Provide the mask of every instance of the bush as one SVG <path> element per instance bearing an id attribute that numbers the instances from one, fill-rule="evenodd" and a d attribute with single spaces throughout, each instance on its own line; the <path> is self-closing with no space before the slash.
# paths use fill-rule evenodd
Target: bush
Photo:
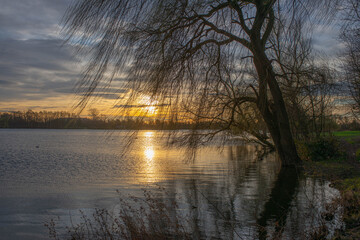
<path id="1" fill-rule="evenodd" d="M 305 150 L 305 154 L 308 159 L 312 161 L 324 161 L 337 159 L 337 160 L 342 158 L 344 154 L 341 150 L 340 146 L 340 142 L 335 138 L 331 136 L 326 136 L 328 137 L 321 137 L 309 142 L 304 144 Z"/>

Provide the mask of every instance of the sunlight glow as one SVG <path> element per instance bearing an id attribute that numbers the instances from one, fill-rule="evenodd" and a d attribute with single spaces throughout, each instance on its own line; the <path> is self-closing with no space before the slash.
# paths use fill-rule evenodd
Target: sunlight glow
<path id="1" fill-rule="evenodd" d="M 156 115 L 158 110 L 156 106 L 157 102 L 152 100 L 149 96 L 143 96 L 140 102 L 143 106 L 144 105 L 143 109 L 145 112 L 147 116 L 152 116 Z"/>
<path id="2" fill-rule="evenodd" d="M 148 162 L 148 164 L 150 164 L 151 160 L 152 162 L 155 154 L 155 152 L 152 146 L 148 146 L 150 147 L 146 147 L 144 151 L 144 154 Z"/>
<path id="3" fill-rule="evenodd" d="M 152 138 L 154 133 L 155 132 L 148 131 L 150 132 L 145 132 L 144 135 L 146 138 Z"/>
<path id="4" fill-rule="evenodd" d="M 151 115 L 155 115 L 157 112 L 157 110 L 155 106 L 150 106 L 145 108 L 147 113 L 147 114 Z"/>
<path id="5" fill-rule="evenodd" d="M 154 132 L 150 131 L 146 131 L 148 132 L 144 132 L 144 146 L 143 155 L 144 163 L 143 168 L 145 180 L 147 182 L 155 182 L 158 176 L 158 171 L 155 158 L 155 154 L 154 141 L 153 143 Z"/>
<path id="6" fill-rule="evenodd" d="M 151 166 L 155 153 L 155 152 L 153 144 L 153 138 L 154 132 L 150 131 L 148 131 L 144 133 L 145 140 L 144 147 L 145 147 L 144 151 L 144 155 L 147 161 L 148 165 L 150 164 Z"/>

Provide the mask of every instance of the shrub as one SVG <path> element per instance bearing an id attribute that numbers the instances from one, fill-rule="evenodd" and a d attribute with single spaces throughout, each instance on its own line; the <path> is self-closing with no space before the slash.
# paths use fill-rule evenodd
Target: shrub
<path id="1" fill-rule="evenodd" d="M 305 150 L 305 154 L 308 159 L 312 161 L 318 161 L 337 160 L 342 158 L 344 154 L 341 150 L 340 146 L 340 142 L 335 138 L 331 136 L 326 136 L 328 137 L 320 137 L 314 140 L 304 144 Z"/>

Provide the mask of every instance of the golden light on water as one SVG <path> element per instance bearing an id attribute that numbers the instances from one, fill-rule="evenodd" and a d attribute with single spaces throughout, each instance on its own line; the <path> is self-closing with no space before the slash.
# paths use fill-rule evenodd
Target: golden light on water
<path id="1" fill-rule="evenodd" d="M 144 133 L 144 144 L 143 157 L 144 161 L 143 171 L 146 183 L 147 182 L 154 182 L 157 180 L 158 176 L 158 171 L 156 163 L 155 158 L 156 153 L 154 147 L 154 142 L 153 138 L 154 136 L 154 132 L 149 131 Z"/>
<path id="2" fill-rule="evenodd" d="M 144 156 L 148 163 L 148 164 L 153 161 L 155 154 L 153 139 L 154 132 L 149 131 L 144 133 L 145 139 L 145 143 Z"/>
<path id="3" fill-rule="evenodd" d="M 137 183 L 152 183 L 160 181 L 166 178 L 168 173 L 173 171 L 174 166 L 170 160 L 168 156 L 169 153 L 167 149 L 161 147 L 161 138 L 158 132 L 154 131 L 142 131 L 139 137 L 138 148 L 139 151 L 137 153 L 139 157 L 140 164 L 138 169 L 139 173 L 136 178 Z"/>
<path id="4" fill-rule="evenodd" d="M 154 132 L 148 131 L 150 132 L 145 132 L 144 135 L 150 143 L 151 141 L 152 143 L 152 139 L 151 139 L 153 136 Z"/>
<path id="5" fill-rule="evenodd" d="M 155 154 L 155 152 L 152 146 L 150 147 L 146 147 L 146 149 L 144 151 L 145 158 L 148 160 L 148 164 L 151 160 L 152 162 Z"/>

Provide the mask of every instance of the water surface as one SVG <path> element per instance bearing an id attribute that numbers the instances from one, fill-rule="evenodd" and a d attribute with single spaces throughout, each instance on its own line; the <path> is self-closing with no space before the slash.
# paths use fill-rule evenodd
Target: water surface
<path id="1" fill-rule="evenodd" d="M 274 155 L 269 155 L 261 160 L 257 158 L 255 145 L 239 143 L 230 143 L 220 150 L 216 143 L 206 145 L 199 150 L 194 161 L 187 161 L 182 148 L 168 149 L 162 146 L 166 136 L 156 131 L 140 131 L 131 148 L 124 156 L 122 149 L 127 146 L 127 131 L 114 131 L 110 134 L 106 131 L 88 130 L 1 129 L 0 135 L 0 239 L 47 239 L 47 229 L 42 225 L 50 219 L 60 217 L 61 226 L 78 221 L 80 210 L 90 215 L 95 208 L 105 208 L 116 211 L 119 204 L 117 190 L 124 196 L 131 195 L 142 196 L 142 188 L 151 189 L 156 192 L 160 186 L 165 188 L 167 192 L 166 197 L 159 193 L 159 197 L 170 198 L 178 202 L 179 208 L 174 211 L 174 216 L 187 216 L 189 228 L 196 232 L 193 238 L 251 239 L 272 236 L 280 232 L 284 238 L 305 238 L 309 231 L 322 223 L 321 214 L 325 205 L 339 193 L 326 182 L 303 176 L 295 171 L 280 171 L 280 167 Z M 330 226 L 336 226 L 337 217 L 326 223 Z"/>

